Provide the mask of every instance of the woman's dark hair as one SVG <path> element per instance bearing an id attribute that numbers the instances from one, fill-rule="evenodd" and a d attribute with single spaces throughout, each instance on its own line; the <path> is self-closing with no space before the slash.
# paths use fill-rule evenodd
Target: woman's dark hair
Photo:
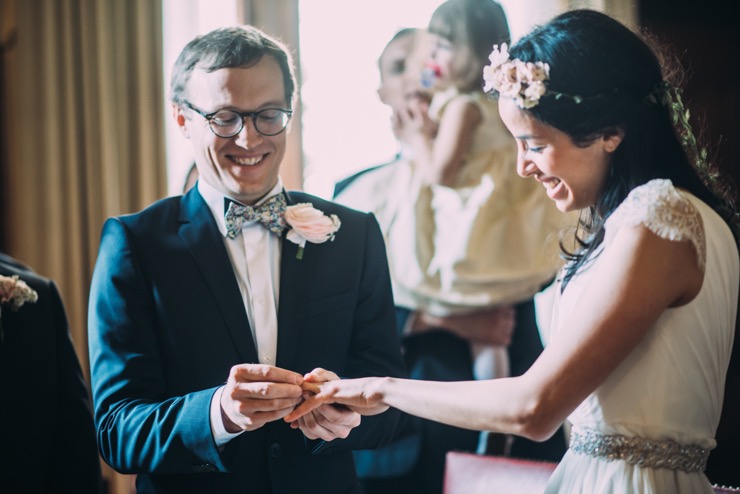
<path id="1" fill-rule="evenodd" d="M 224 68 L 244 68 L 253 66 L 261 60 L 263 56 L 271 56 L 278 62 L 283 76 L 286 103 L 293 109 L 295 103 L 296 81 L 292 58 L 287 47 L 278 40 L 251 26 L 241 26 L 216 29 L 204 35 L 196 37 L 185 46 L 174 64 L 170 87 L 170 98 L 173 103 L 181 105 L 186 98 L 187 87 L 192 71 L 196 68 L 211 72 Z"/>
<path id="2" fill-rule="evenodd" d="M 465 91 L 480 90 L 483 84 L 482 72 L 484 66 L 488 64 L 488 57 L 494 44 L 510 43 L 510 32 L 505 12 L 500 4 L 492 0 L 448 0 L 440 5 L 433 13 L 427 31 L 449 40 L 461 52 L 461 56 L 457 57 L 456 73 L 460 75 L 459 87 Z"/>
<path id="3" fill-rule="evenodd" d="M 666 81 L 675 88 L 682 82 L 675 79 L 682 74 L 676 60 L 660 56 L 656 42 L 633 32 L 617 21 L 602 13 L 589 10 L 574 10 L 562 14 L 520 39 L 510 50 L 510 58 L 529 62 L 541 61 L 549 64 L 548 94 L 542 97 L 538 105 L 525 110 L 540 121 L 566 133 L 577 146 L 586 146 L 600 137 L 622 131 L 624 138 L 612 157 L 608 176 L 597 201 L 581 219 L 575 252 L 562 247 L 565 258 L 569 261 L 565 271 L 563 287 L 603 241 L 605 221 L 633 189 L 653 179 L 660 178 L 671 180 L 674 186 L 685 189 L 709 205 L 722 216 L 738 237 L 738 227 L 732 192 L 719 186 L 719 182 L 709 177 L 717 171 L 695 166 L 700 161 L 697 150 L 683 144 L 687 130 L 684 126 L 674 123 L 671 105 L 665 102 L 667 88 Z M 558 92 L 567 96 L 555 97 Z"/>

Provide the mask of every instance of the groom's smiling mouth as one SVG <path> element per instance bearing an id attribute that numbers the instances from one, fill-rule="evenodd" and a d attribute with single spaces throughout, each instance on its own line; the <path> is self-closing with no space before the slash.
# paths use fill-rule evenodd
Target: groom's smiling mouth
<path id="1" fill-rule="evenodd" d="M 230 159 L 239 165 L 246 166 L 253 166 L 259 164 L 263 159 L 266 155 L 260 155 L 262 156 L 250 157 L 252 158 L 231 156 Z"/>

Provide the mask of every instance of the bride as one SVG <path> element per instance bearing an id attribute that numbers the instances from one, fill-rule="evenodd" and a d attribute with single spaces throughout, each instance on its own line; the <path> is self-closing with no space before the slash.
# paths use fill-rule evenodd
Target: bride
<path id="1" fill-rule="evenodd" d="M 554 433 L 566 418 L 572 425 L 570 447 L 550 480 L 547 492 L 590 493 L 712 493 L 712 488 L 703 471 L 712 448 L 722 406 L 724 385 L 733 341 L 740 280 L 736 209 L 698 148 L 679 91 L 666 77 L 664 64 L 647 42 L 613 19 L 596 11 L 576 10 L 561 15 L 527 35 L 508 50 L 506 45 L 495 47 L 484 73 L 487 91 L 498 97 L 501 117 L 518 144 L 517 174 L 537 180 L 561 211 L 581 211 L 574 250 L 563 250 L 567 263 L 556 281 L 547 349 L 526 373 L 519 377 L 470 382 L 435 382 L 378 377 L 340 381 L 335 374 L 319 368 L 305 377 L 306 400 L 285 419 L 297 426 L 297 420 L 316 420 L 305 413 L 323 403 L 343 404 L 365 415 L 381 413 L 389 407 L 459 427 L 516 434 L 541 442 Z"/>

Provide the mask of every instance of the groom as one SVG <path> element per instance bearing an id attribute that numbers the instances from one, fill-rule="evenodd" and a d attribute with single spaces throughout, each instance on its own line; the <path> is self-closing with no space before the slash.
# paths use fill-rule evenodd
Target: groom
<path id="1" fill-rule="evenodd" d="M 284 192 L 278 171 L 286 149 L 286 132 L 295 102 L 295 78 L 287 47 L 256 29 L 248 26 L 216 30 L 192 40 L 183 50 L 173 68 L 171 91 L 174 117 L 183 134 L 191 141 L 199 174 L 198 184 L 184 196 L 167 198 L 138 213 L 107 220 L 92 281 L 89 311 L 89 338 L 96 425 L 103 459 L 120 473 L 137 473 L 137 492 L 359 493 L 351 451 L 377 447 L 393 439 L 400 417 L 396 411 L 362 419 L 349 409 L 325 406 L 292 428 L 282 420 L 302 399 L 302 374 L 321 366 L 343 376 L 404 375 L 383 241 L 375 218 L 299 192 Z"/>

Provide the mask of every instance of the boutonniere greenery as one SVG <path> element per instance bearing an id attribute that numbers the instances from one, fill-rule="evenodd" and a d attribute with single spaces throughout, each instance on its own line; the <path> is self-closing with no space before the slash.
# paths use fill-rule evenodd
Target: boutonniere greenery
<path id="1" fill-rule="evenodd" d="M 16 311 L 22 307 L 26 302 L 34 303 L 38 300 L 38 296 L 37 292 L 29 287 L 24 281 L 19 279 L 19 276 L 15 275 L 9 277 L 0 275 L 0 344 L 4 339 L 4 335 L 2 325 L 2 309 L 7 306 L 11 311 Z"/>
<path id="2" fill-rule="evenodd" d="M 321 211 L 313 207 L 312 203 L 299 203 L 286 208 L 284 219 L 291 229 L 287 233 L 286 238 L 290 241 L 298 245 L 297 259 L 302 259 L 304 249 L 306 242 L 318 244 L 328 241 L 333 241 L 341 223 L 339 219 L 336 215 L 326 215 Z"/>

